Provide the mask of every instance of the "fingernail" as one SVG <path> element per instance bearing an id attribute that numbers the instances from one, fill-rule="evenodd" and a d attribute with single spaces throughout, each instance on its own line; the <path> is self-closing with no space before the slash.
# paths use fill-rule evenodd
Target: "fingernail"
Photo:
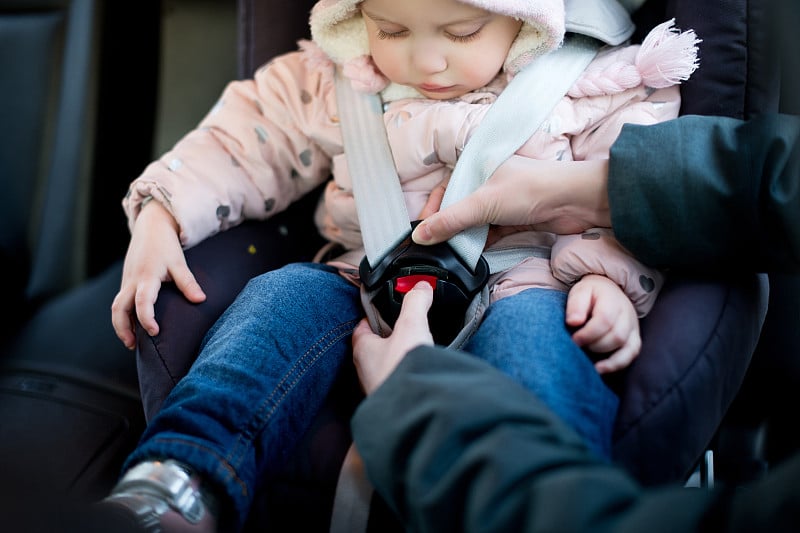
<path id="1" fill-rule="evenodd" d="M 416 283 L 416 285 L 412 288 L 417 289 L 424 290 L 425 286 L 431 289 L 435 289 L 435 287 L 436 281 L 424 280 Z"/>
<path id="2" fill-rule="evenodd" d="M 418 243 L 423 244 L 430 242 L 432 239 L 432 235 L 429 229 L 425 223 L 421 222 L 414 230 L 412 234 L 412 240 Z"/>

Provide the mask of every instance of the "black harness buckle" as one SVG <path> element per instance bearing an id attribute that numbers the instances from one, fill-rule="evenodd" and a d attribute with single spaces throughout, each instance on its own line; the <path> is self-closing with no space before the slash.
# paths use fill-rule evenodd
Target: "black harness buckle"
<path id="1" fill-rule="evenodd" d="M 463 327 L 467 309 L 474 298 L 484 287 L 489 277 L 489 268 L 485 259 L 481 256 L 474 271 L 464 262 L 447 242 L 429 246 L 420 245 L 412 241 L 410 234 L 372 269 L 366 257 L 361 261 L 359 269 L 361 280 L 371 295 L 371 301 L 386 323 L 393 327 L 399 314 L 404 296 L 418 281 L 427 281 L 434 289 L 434 297 L 432 306 L 428 313 L 429 322 L 434 340 L 437 344 L 449 345 Z M 420 221 L 416 221 L 412 223 L 412 230 Z"/>

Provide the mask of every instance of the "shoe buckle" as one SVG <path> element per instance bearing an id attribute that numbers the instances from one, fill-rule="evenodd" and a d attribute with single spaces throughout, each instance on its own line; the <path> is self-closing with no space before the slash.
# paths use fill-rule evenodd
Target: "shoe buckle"
<path id="1" fill-rule="evenodd" d="M 172 461 L 161 462 L 157 461 L 149 461 L 138 464 L 126 473 L 114 489 L 113 494 L 119 494 L 129 492 L 147 493 L 157 497 L 164 501 L 190 523 L 195 524 L 202 519 L 206 510 L 200 491 L 192 483 L 192 479 L 188 472 Z"/>

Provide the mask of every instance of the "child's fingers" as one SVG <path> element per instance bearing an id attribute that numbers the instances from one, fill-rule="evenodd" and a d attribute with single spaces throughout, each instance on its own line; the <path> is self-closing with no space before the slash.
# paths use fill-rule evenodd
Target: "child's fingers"
<path id="1" fill-rule="evenodd" d="M 576 327 L 586 324 L 589 317 L 589 313 L 592 307 L 593 292 L 590 286 L 578 284 L 569 291 L 565 311 L 565 319 L 567 326 Z M 598 333 L 588 332 L 584 334 L 590 337 L 595 337 Z"/>
<path id="2" fill-rule="evenodd" d="M 206 296 L 204 292 L 191 271 L 185 263 L 177 267 L 170 269 L 170 277 L 186 299 L 193 303 L 200 303 L 206 300 Z"/>
<path id="3" fill-rule="evenodd" d="M 625 338 L 621 337 L 619 333 L 612 329 L 608 329 L 586 341 L 581 346 L 590 350 L 596 353 L 610 353 L 620 348 L 625 342 Z"/>
<path id="4" fill-rule="evenodd" d="M 417 218 L 419 219 L 423 219 L 439 211 L 441 204 L 449 179 L 449 177 L 442 180 L 431 192 L 426 203 Z"/>
<path id="5" fill-rule="evenodd" d="M 603 374 L 618 371 L 628 367 L 639 354 L 641 347 L 641 341 L 638 335 L 633 335 L 620 349 L 616 351 L 607 358 L 596 362 L 595 367 L 599 374 Z"/>
<path id="6" fill-rule="evenodd" d="M 134 302 L 136 311 L 136 316 L 141 327 L 151 336 L 156 336 L 159 332 L 159 327 L 156 321 L 154 308 L 162 283 L 158 280 L 149 280 L 151 281 L 141 283 L 137 288 L 134 298 Z"/>

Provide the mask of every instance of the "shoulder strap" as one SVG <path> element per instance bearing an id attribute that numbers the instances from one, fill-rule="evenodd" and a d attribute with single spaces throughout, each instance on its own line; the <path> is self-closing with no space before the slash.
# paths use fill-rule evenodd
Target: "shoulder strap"
<path id="1" fill-rule="evenodd" d="M 596 55 L 600 43 L 593 38 L 571 33 L 561 48 L 537 59 L 515 76 L 490 109 L 468 142 L 457 163 L 443 199 L 442 207 L 456 202 L 476 189 L 539 128 L 541 123 Z M 380 96 L 355 92 L 348 81 L 337 72 L 336 88 L 343 139 L 366 255 L 370 265 L 374 266 L 409 233 L 410 223 L 385 132 Z M 488 230 L 487 226 L 465 231 L 451 239 L 450 244 L 473 270 L 483 250 Z"/>
<path id="2" fill-rule="evenodd" d="M 357 92 L 351 87 L 350 82 L 336 70 L 336 92 L 339 118 L 344 148 L 366 255 L 371 267 L 375 267 L 385 255 L 399 244 L 409 232 L 410 222 L 403 195 L 390 148 L 383 120 L 383 106 L 379 95 Z"/>
<path id="3" fill-rule="evenodd" d="M 599 42 L 592 38 L 576 34 L 570 34 L 561 48 L 537 59 L 516 75 L 489 110 L 478 128 L 468 142 L 455 167 L 442 202 L 443 208 L 460 200 L 476 189 L 494 173 L 496 169 L 530 138 L 596 55 L 599 48 Z M 488 231 L 488 226 L 469 229 L 453 237 L 449 243 L 469 265 L 474 268 L 483 249 Z"/>

